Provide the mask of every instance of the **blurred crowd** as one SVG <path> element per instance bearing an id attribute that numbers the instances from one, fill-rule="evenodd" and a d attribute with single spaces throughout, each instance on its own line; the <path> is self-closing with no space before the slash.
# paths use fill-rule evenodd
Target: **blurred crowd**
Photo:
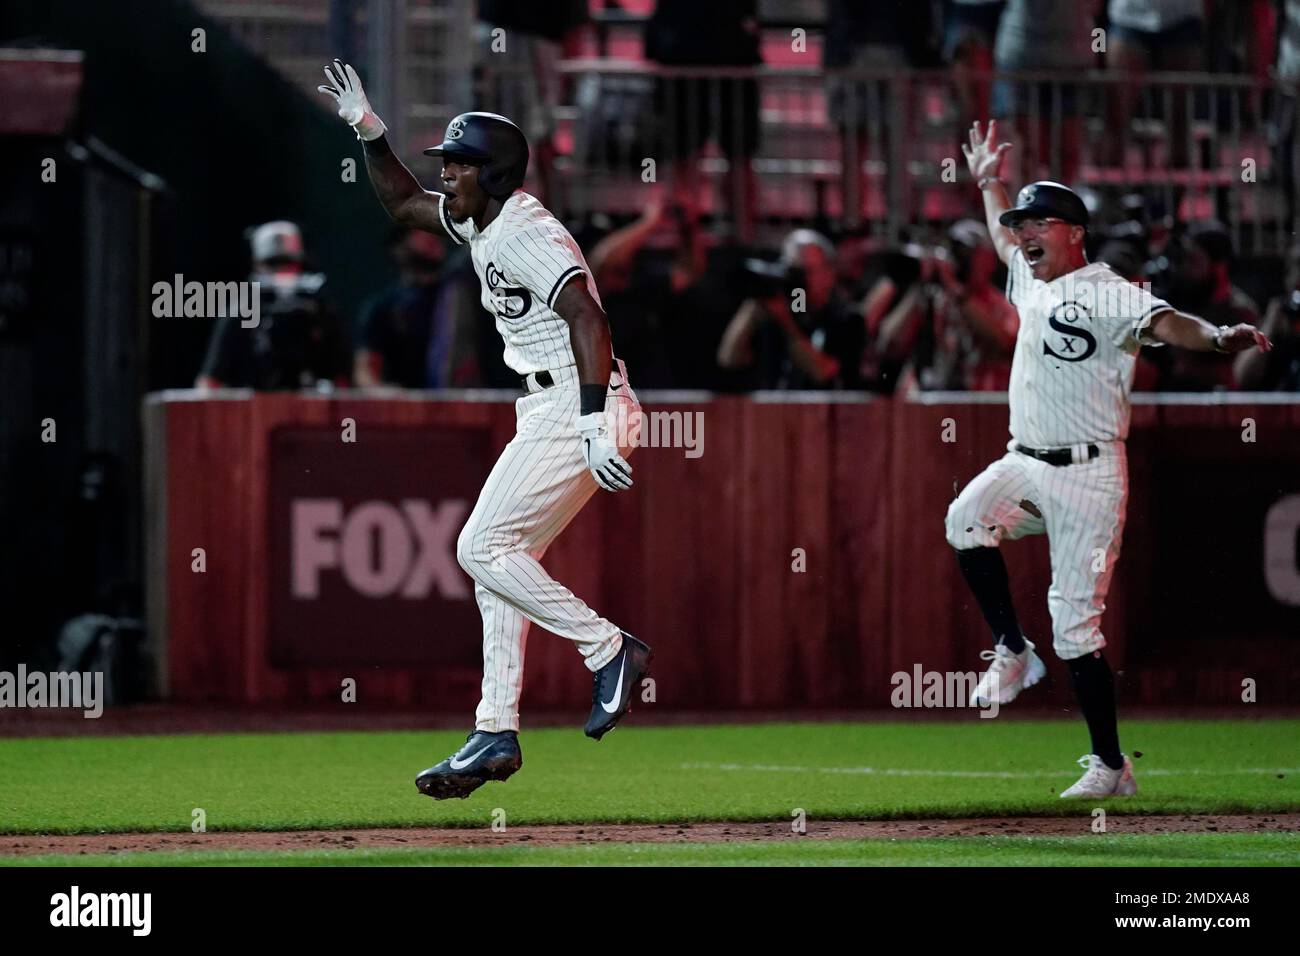
<path id="1" fill-rule="evenodd" d="M 753 245 L 756 195 L 751 163 L 726 163 L 733 228 L 708 227 L 695 194 L 692 169 L 706 147 L 732 158 L 753 156 L 762 135 L 756 81 L 734 79 L 711 91 L 694 79 L 656 80 L 653 111 L 669 129 L 671 173 L 637 219 L 619 224 L 599 214 L 569 226 L 586 253 L 613 330 L 615 347 L 639 388 L 758 389 L 840 389 L 889 394 L 934 390 L 1005 390 L 1019 321 L 1003 295 L 1005 276 L 982 222 L 967 219 L 893 240 L 837 232 L 826 218 L 792 230 L 769 249 Z M 1300 80 L 1300 0 L 934 0 L 900 4 L 827 0 L 821 64 L 827 69 L 827 118 L 838 127 L 846 168 L 860 168 L 871 143 L 859 140 L 867 114 L 884 109 L 870 85 L 843 78 L 842 68 L 950 67 L 963 129 L 975 118 L 1006 116 L 1025 179 L 1047 174 L 1072 183 L 1080 151 L 1080 106 L 1069 80 L 1087 70 L 1119 70 L 1124 79 L 1109 86 L 1104 106 L 1108 129 L 1128 130 L 1147 70 L 1245 73 L 1288 83 L 1269 105 L 1275 160 L 1288 221 L 1295 221 L 1296 82 Z M 251 334 L 232 319 L 218 323 L 197 382 L 205 386 L 409 388 L 516 387 L 466 252 L 426 233 L 394 230 L 388 245 L 398 279 L 372 296 L 356 317 L 331 311 L 323 276 L 311 271 L 297 225 L 277 221 L 251 232 L 253 278 L 261 280 L 264 320 Z M 1182 309 L 1216 324 L 1255 323 L 1277 343 L 1273 352 L 1226 356 L 1145 349 L 1134 388 L 1159 391 L 1300 390 L 1300 244 L 1278 262 L 1238 261 L 1231 229 L 1216 221 L 1179 222 L 1177 193 L 1168 208 L 1141 194 L 1108 194 L 1082 189 L 1094 214 L 1088 253 Z M 586 0 L 566 0 L 547 7 L 480 0 L 479 18 L 526 36 L 531 68 L 518 88 L 499 82 L 483 105 L 508 113 L 529 133 L 536 188 L 545 202 L 554 180 L 554 62 L 581 49 L 575 37 L 587 21 Z M 754 66 L 764 62 L 755 0 L 657 0 L 643 24 L 643 57 L 666 66 Z M 1164 115 L 1164 164 L 1187 164 L 1186 110 Z M 1124 164 L 1129 138 L 1118 134 L 1103 142 L 1099 163 Z M 990 71 L 1052 74 L 1052 82 L 1003 83 Z M 619 103 L 612 87 L 587 111 L 597 115 Z"/>
<path id="2" fill-rule="evenodd" d="M 1005 274 L 981 221 L 960 220 L 940 234 L 892 244 L 869 238 L 848 238 L 837 243 L 810 227 L 794 229 L 767 255 L 734 242 L 709 240 L 697 217 L 671 202 L 655 200 L 637 220 L 614 230 L 577 230 L 610 320 L 615 348 L 640 387 L 745 391 L 761 389 L 841 389 L 887 394 L 953 390 L 1004 391 L 1008 382 L 1019 318 L 1004 296 Z M 467 253 L 430 233 L 394 229 L 389 248 L 399 278 L 372 296 L 351 322 L 328 306 L 323 276 L 309 270 L 301 232 L 292 222 L 272 222 L 251 231 L 252 274 L 261 288 L 262 306 L 258 327 L 245 330 L 237 317 L 218 320 L 197 383 L 200 387 L 305 388 L 516 388 L 519 378 L 504 365 L 500 338 L 479 300 L 479 286 Z M 1233 238 L 1220 222 L 1182 224 L 1151 216 L 1138 195 L 1123 205 L 1128 217 L 1089 231 L 1090 255 L 1179 308 L 1219 325 L 1255 323 L 1275 342 L 1274 350 L 1229 356 L 1172 349 L 1143 350 L 1134 388 L 1159 391 L 1300 390 L 1300 243 L 1292 247 L 1275 283 L 1252 270 L 1253 295 L 1236 282 Z"/>

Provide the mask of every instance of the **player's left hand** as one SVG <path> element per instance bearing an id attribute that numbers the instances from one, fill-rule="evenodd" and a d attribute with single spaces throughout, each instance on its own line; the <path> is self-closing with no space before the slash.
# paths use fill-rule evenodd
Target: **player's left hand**
<path id="1" fill-rule="evenodd" d="M 577 428 L 584 440 L 584 453 L 586 462 L 597 484 L 607 491 L 615 492 L 632 488 L 631 466 L 620 454 L 617 444 L 610 435 L 605 413 L 599 412 L 577 417 Z"/>
<path id="2" fill-rule="evenodd" d="M 1270 340 L 1256 326 L 1246 323 L 1240 323 L 1226 329 L 1218 338 L 1218 345 L 1224 352 L 1233 353 L 1244 351 L 1256 346 L 1262 351 L 1269 351 L 1272 347 Z"/>

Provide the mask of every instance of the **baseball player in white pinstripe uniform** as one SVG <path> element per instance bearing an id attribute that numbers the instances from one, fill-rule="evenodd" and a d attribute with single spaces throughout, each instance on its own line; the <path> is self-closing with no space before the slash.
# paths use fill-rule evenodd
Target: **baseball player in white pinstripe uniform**
<path id="1" fill-rule="evenodd" d="M 523 377 L 527 394 L 516 403 L 517 429 L 492 471 L 457 542 L 457 560 L 473 579 L 484 628 L 482 697 L 473 731 L 460 751 L 416 777 L 419 790 L 435 798 L 465 797 L 488 780 L 505 780 L 523 764 L 517 737 L 526 636 L 531 621 L 574 642 L 593 674 L 592 710 L 584 731 L 598 741 L 627 711 L 651 658 L 650 648 L 599 615 L 544 570 L 539 559 L 599 486 L 614 493 L 632 486 L 626 441 L 639 408 L 622 363 L 614 358 L 607 320 L 585 259 L 569 232 L 522 186 L 528 161 L 526 138 L 510 119 L 489 113 L 463 113 L 448 124 L 443 143 L 424 152 L 443 158 L 442 192 L 425 191 L 390 149 L 382 120 L 372 111 L 354 69 L 336 62 L 321 90 L 337 100 L 340 117 L 353 126 L 363 143 L 370 180 L 389 215 L 409 226 L 447 234 L 454 243 L 468 244 L 486 307 L 505 343 L 504 361 Z"/>
<path id="2" fill-rule="evenodd" d="M 982 195 L 988 229 L 1008 271 L 1007 295 L 1021 317 L 1009 391 L 1011 441 L 1007 453 L 970 482 L 947 510 L 945 535 L 994 635 L 995 648 L 980 655 L 991 664 L 973 693 L 972 706 L 1007 703 L 1045 676 L 1045 666 L 1019 628 L 999 544 L 1031 534 L 1047 533 L 1053 574 L 1048 596 L 1055 653 L 1065 661 L 1091 737 L 1091 753 L 1080 760 L 1085 774 L 1061 796 L 1093 798 L 1136 794 L 1131 764 L 1119 748 L 1113 676 L 1105 657 L 1100 621 L 1122 534 L 1128 489 L 1125 441 L 1130 421 L 1130 389 L 1140 346 L 1169 344 L 1198 351 L 1234 352 L 1271 345 L 1252 325 L 1216 328 L 1198 317 L 1181 313 L 1101 263 L 1088 263 L 1084 247 L 1089 212 L 1075 192 L 1057 183 L 1039 182 L 1024 186 L 1012 208 L 999 173 L 1008 143 L 995 145 L 996 122 L 984 132 L 977 121 L 963 150 Z"/>

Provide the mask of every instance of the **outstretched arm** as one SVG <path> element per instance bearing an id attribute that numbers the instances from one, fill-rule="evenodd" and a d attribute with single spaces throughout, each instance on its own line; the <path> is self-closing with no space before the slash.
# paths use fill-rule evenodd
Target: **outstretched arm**
<path id="1" fill-rule="evenodd" d="M 373 187 L 384 208 L 392 218 L 408 226 L 434 232 L 442 232 L 439 216 L 439 193 L 425 190 L 393 152 L 385 136 L 386 126 L 370 106 L 358 76 L 352 67 L 334 60 L 333 69 L 326 67 L 324 72 L 330 85 L 321 85 L 317 89 L 335 98 L 339 116 L 352 127 L 363 142 L 367 170 Z"/>
<path id="2" fill-rule="evenodd" d="M 1013 146 L 1005 141 L 995 146 L 997 120 L 989 120 L 986 132 L 982 130 L 980 122 L 974 122 L 969 134 L 969 145 L 963 144 L 962 149 L 970 171 L 982 195 L 987 227 L 999 258 L 1008 265 L 1017 243 L 1010 230 L 998 221 L 999 215 L 1011 206 L 1001 176 L 1001 168 L 1004 155 Z"/>
<path id="3" fill-rule="evenodd" d="M 1271 342 L 1258 328 L 1244 322 L 1233 326 L 1216 327 L 1199 317 L 1171 309 L 1164 309 L 1154 315 L 1146 331 L 1148 335 L 1162 342 L 1193 351 L 1235 353 L 1257 347 L 1264 352 L 1272 348 Z"/>

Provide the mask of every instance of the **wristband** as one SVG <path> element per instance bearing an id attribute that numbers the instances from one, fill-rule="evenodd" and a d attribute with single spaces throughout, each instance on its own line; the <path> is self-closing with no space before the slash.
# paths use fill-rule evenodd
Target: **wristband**
<path id="1" fill-rule="evenodd" d="M 977 187 L 982 191 L 989 183 L 996 182 L 1004 185 L 1002 180 L 996 176 L 986 176 L 977 181 Z"/>
<path id="2" fill-rule="evenodd" d="M 1221 339 L 1224 334 L 1229 331 L 1229 327 L 1225 325 L 1220 325 L 1213 336 L 1213 344 L 1216 351 L 1223 354 L 1229 354 L 1227 350 L 1221 345 Z"/>
<path id="3" fill-rule="evenodd" d="M 367 155 L 378 157 L 383 157 L 392 153 L 391 147 L 386 138 L 386 134 L 381 134 L 378 138 L 371 140 L 362 140 L 364 151 Z"/>
<path id="4" fill-rule="evenodd" d="M 604 411 L 607 392 L 607 386 L 596 384 L 580 384 L 580 415 L 586 415 Z"/>

